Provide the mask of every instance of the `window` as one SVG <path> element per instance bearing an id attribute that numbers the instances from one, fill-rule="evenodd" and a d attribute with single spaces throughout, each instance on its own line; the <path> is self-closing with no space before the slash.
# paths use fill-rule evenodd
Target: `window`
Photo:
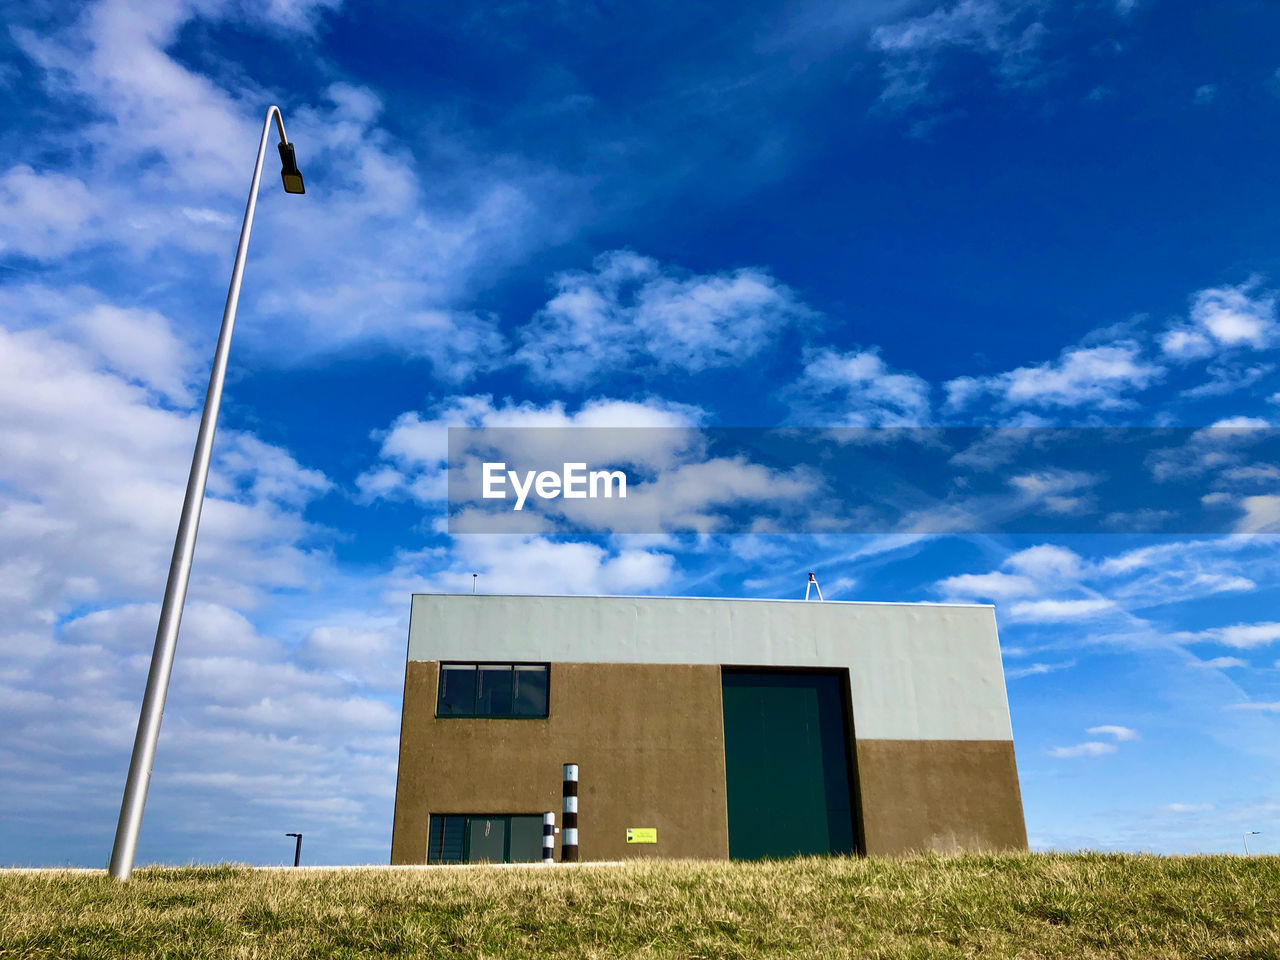
<path id="1" fill-rule="evenodd" d="M 536 862 L 542 860 L 542 815 L 450 815 L 430 814 L 427 861 L 431 863 Z"/>
<path id="2" fill-rule="evenodd" d="M 505 717 L 544 718 L 548 716 L 549 664 L 475 663 L 442 663 L 438 691 L 437 717 Z"/>

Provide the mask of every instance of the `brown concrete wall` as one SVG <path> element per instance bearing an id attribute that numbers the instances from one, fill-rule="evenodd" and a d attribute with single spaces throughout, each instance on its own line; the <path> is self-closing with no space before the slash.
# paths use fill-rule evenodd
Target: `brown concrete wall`
<path id="1" fill-rule="evenodd" d="M 561 763 L 579 763 L 579 827 L 581 860 L 599 860 L 651 856 L 727 859 L 728 845 L 721 680 L 719 666 L 691 665 L 554 663 L 550 672 L 550 716 L 546 719 L 436 719 L 438 662 L 410 660 L 407 664 L 391 863 L 425 863 L 429 813 L 535 814 L 554 810 L 561 825 Z M 626 827 L 657 827 L 658 844 L 626 844 Z"/>
<path id="2" fill-rule="evenodd" d="M 858 740 L 855 748 L 867 855 L 893 855 L 923 850 L 952 851 L 1027 850 L 1027 839 L 1012 741 L 920 740 Z"/>

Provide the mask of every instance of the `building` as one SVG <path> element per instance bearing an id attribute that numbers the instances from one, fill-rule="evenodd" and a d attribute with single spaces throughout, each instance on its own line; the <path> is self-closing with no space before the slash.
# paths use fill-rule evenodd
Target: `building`
<path id="1" fill-rule="evenodd" d="M 993 607 L 974 605 L 667 598 L 414 595 L 412 599 L 391 863 L 540 859 L 542 813 L 552 810 L 560 823 L 562 763 L 579 765 L 579 843 L 583 861 L 652 856 L 734 859 L 816 853 L 900 854 L 918 850 L 1026 850 L 1026 835 Z"/>

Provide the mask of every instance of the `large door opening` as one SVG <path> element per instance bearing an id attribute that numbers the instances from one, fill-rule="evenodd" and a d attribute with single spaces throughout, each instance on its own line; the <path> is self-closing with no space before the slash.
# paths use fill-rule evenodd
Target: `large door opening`
<path id="1" fill-rule="evenodd" d="M 850 740 L 847 717 L 844 673 L 725 668 L 722 676 L 729 841 L 729 853 L 732 860 L 819 854 L 851 854 L 857 849 L 850 777 Z"/>

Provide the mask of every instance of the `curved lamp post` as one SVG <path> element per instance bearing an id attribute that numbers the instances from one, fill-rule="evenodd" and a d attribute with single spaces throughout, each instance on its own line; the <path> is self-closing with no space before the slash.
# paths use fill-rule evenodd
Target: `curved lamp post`
<path id="1" fill-rule="evenodd" d="M 214 358 L 213 365 L 176 538 L 143 701 L 109 867 L 110 876 L 126 881 L 132 872 L 145 801 L 152 770 L 192 562 L 238 301 L 269 132 L 273 119 L 278 132 L 282 182 L 286 193 L 304 194 L 304 182 L 295 160 L 294 145 L 288 142 L 279 108 L 271 105 L 266 114 Z"/>
<path id="2" fill-rule="evenodd" d="M 1260 835 L 1261 831 L 1252 831 L 1243 835 L 1242 836 L 1242 841 L 1244 845 L 1244 852 L 1247 857 L 1249 854 L 1247 839 L 1249 835 Z"/>

